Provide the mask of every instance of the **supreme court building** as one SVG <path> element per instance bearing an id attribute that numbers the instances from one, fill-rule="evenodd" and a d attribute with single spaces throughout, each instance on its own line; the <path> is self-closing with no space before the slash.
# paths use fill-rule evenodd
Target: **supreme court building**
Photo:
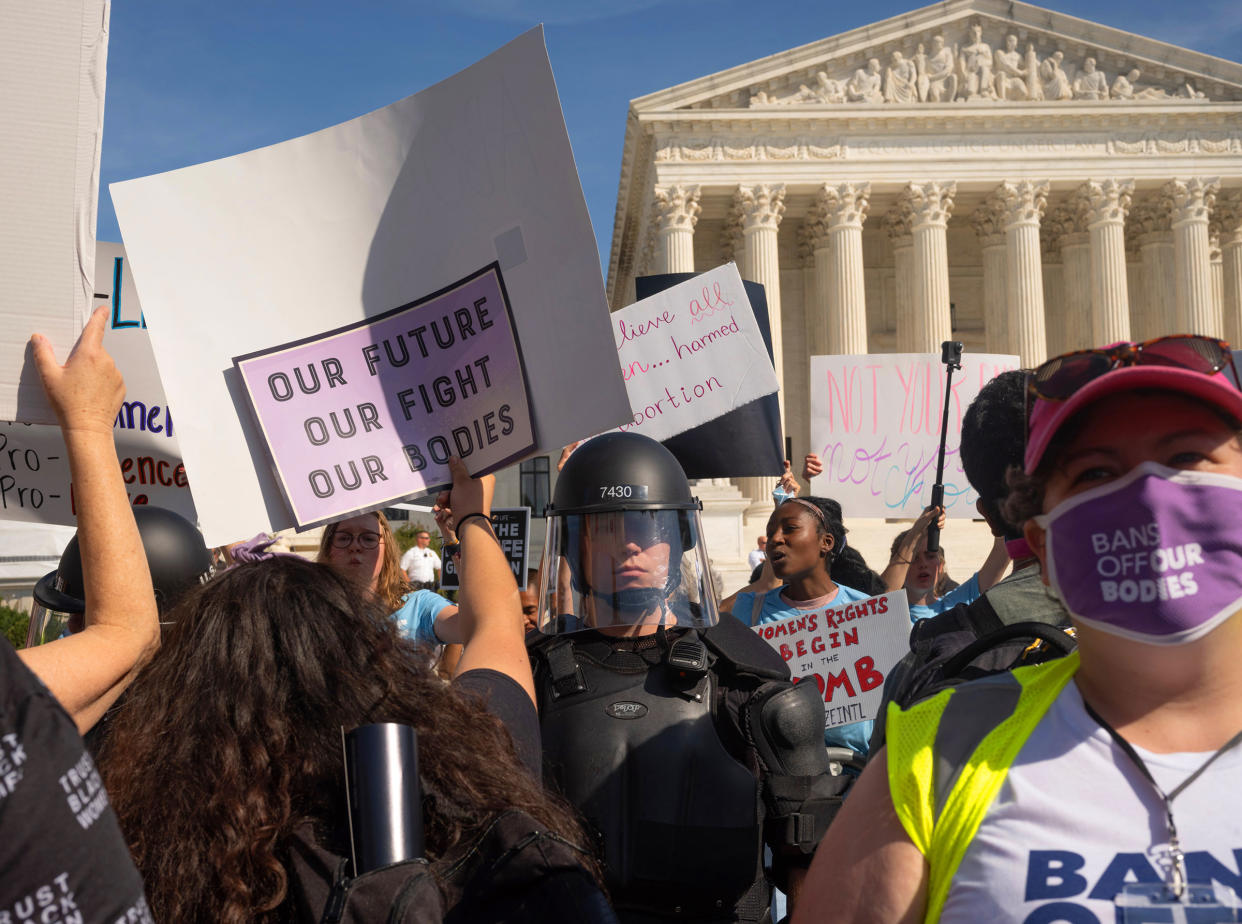
<path id="1" fill-rule="evenodd" d="M 961 339 L 968 350 L 1018 354 L 1026 366 L 1071 349 L 1174 332 L 1215 334 L 1242 346 L 1242 65 L 1011 0 L 950 0 L 641 97 L 629 108 L 608 275 L 608 295 L 614 310 L 634 301 L 634 277 L 653 273 L 702 271 L 734 259 L 743 277 L 765 285 L 787 430 L 797 459 L 809 448 L 808 356 L 834 353 L 939 352 L 942 340 Z M 749 513 L 766 516 L 773 479 L 738 479 Z"/>

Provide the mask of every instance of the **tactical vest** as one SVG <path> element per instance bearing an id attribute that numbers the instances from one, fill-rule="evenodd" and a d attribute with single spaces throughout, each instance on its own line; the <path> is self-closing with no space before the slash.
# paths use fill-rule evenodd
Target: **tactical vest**
<path id="1" fill-rule="evenodd" d="M 598 644 L 578 646 L 570 636 L 534 644 L 546 780 L 557 786 L 584 817 L 598 840 L 609 894 L 623 921 L 651 916 L 710 921 L 764 921 L 770 894 L 762 867 L 762 802 L 757 775 L 724 747 L 715 719 L 719 681 L 712 670 L 683 678 L 662 659 L 653 664 L 641 654 Z M 664 653 L 658 647 L 646 653 L 653 660 Z"/>
<path id="2" fill-rule="evenodd" d="M 1079 666 L 1077 651 L 1060 659 L 992 676 L 942 692 L 903 711 L 895 703 L 889 705 L 886 759 L 891 800 L 896 814 L 913 843 L 929 863 L 926 924 L 938 921 L 956 872 L 1020 750 Z"/>

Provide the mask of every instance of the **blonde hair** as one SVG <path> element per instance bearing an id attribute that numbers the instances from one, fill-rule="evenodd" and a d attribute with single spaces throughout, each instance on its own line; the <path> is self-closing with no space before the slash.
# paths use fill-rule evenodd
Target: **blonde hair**
<path id="1" fill-rule="evenodd" d="M 414 589 L 400 566 L 400 557 L 397 543 L 389 522 L 383 511 L 373 511 L 372 515 L 376 517 L 383 551 L 383 559 L 380 571 L 372 591 L 378 600 L 392 612 L 400 608 L 405 598 Z M 324 528 L 316 561 L 323 564 L 329 564 L 328 557 L 333 537 L 339 525 L 339 521 L 331 523 Z"/>

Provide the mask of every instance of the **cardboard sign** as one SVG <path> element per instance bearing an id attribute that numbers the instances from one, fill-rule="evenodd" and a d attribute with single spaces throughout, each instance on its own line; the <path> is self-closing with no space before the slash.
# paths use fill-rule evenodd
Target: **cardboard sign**
<path id="1" fill-rule="evenodd" d="M 540 28 L 534 29 L 469 68 L 409 98 L 341 125 L 230 158 L 111 186 L 112 196 L 148 319 L 164 386 L 178 414 L 178 436 L 194 485 L 204 536 L 211 545 L 295 525 L 233 358 L 308 339 L 383 316 L 497 263 L 500 267 L 527 378 L 533 450 L 557 454 L 566 443 L 618 426 L 631 416 L 611 330 L 599 259 Z M 319 417 L 341 410 L 324 387 Z M 484 467 L 477 452 L 466 461 L 472 472 Z"/>
<path id="2" fill-rule="evenodd" d="M 92 303 L 95 251 L 95 231 L 110 7 L 107 0 L 40 0 L 34 3 L 6 2 L 0 5 L 0 183 L 3 219 L 0 223 L 0 314 L 0 419 L 54 425 L 56 420 L 27 351 L 27 340 L 34 331 L 47 335 L 59 358 L 66 356 L 80 333 Z"/>
<path id="3" fill-rule="evenodd" d="M 903 590 L 843 605 L 799 612 L 795 615 L 754 626 L 754 630 L 782 656 L 796 680 L 816 683 L 825 702 L 826 727 L 834 727 L 876 718 L 882 701 L 884 680 L 892 668 L 909 650 L 910 622 L 908 601 Z"/>
<path id="4" fill-rule="evenodd" d="M 234 359 L 296 525 L 304 529 L 452 483 L 447 463 L 452 454 L 461 457 L 475 474 L 486 474 L 529 452 L 533 444 L 524 372 L 499 266 L 494 263 L 450 287 L 372 319 L 301 342 L 288 344 Z"/>
<path id="5" fill-rule="evenodd" d="M 771 394 L 736 408 L 717 418 L 662 441 L 675 456 L 689 479 L 724 477 L 779 475 L 783 468 L 782 430 L 778 395 Z M 772 347 L 765 290 L 762 285 L 748 280 L 741 280 L 770 363 L 772 359 Z M 636 277 L 635 282 L 637 298 L 643 299 L 695 277 L 692 272 Z"/>
<path id="6" fill-rule="evenodd" d="M 167 508 L 196 523 L 197 515 L 177 440 L 177 425 L 161 386 L 144 320 L 122 245 L 100 241 L 96 246 L 97 302 L 108 304 L 111 312 L 103 343 L 124 377 L 126 394 L 114 427 L 115 442 L 128 495 L 134 505 L 148 504 Z M 77 509 L 64 441 L 59 427 L 0 422 L 0 520 L 76 525 Z M 66 354 L 56 354 L 63 361 Z"/>
<path id="7" fill-rule="evenodd" d="M 737 407 L 778 391 L 778 382 L 735 264 L 729 263 L 637 302 L 611 314 L 618 357 L 633 413 L 631 420 L 618 428 L 662 440 L 722 416 Z"/>
<path id="8" fill-rule="evenodd" d="M 936 354 L 872 354 L 811 357 L 811 445 L 824 464 L 824 473 L 811 481 L 811 493 L 838 499 L 847 517 L 915 518 L 929 504 L 935 479 L 945 393 L 946 369 Z M 965 477 L 958 454 L 963 414 L 984 384 L 1001 372 L 1019 368 L 1018 356 L 966 353 L 952 379 L 944 472 L 944 506 L 949 517 L 974 518 L 977 495 Z"/>
<path id="9" fill-rule="evenodd" d="M 492 513 L 493 527 L 508 560 L 520 590 L 525 590 L 529 564 L 529 545 L 531 509 L 527 507 L 495 508 Z M 460 587 L 459 576 L 451 556 L 445 553 L 442 547 L 441 589 L 456 589 Z"/>

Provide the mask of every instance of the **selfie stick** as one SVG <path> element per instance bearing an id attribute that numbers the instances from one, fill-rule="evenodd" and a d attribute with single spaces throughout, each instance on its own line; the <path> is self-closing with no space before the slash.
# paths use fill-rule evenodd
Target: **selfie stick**
<path id="1" fill-rule="evenodd" d="M 943 341 L 941 361 L 946 367 L 946 383 L 936 476 L 936 481 L 933 486 L 931 503 L 932 507 L 943 507 L 944 491 L 943 476 L 953 370 L 961 368 L 961 358 L 963 350 L 963 343 L 955 341 Z M 940 528 L 936 522 L 927 527 L 927 552 L 938 552 Z"/>

